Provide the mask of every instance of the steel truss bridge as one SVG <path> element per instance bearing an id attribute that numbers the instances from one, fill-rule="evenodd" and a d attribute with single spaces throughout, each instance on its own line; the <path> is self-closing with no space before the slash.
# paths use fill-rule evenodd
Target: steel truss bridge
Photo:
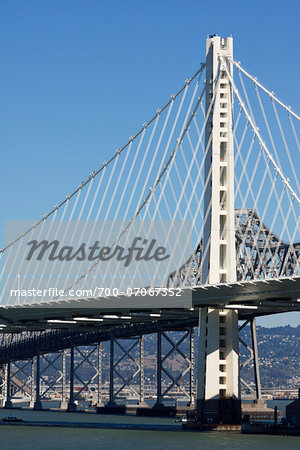
<path id="1" fill-rule="evenodd" d="M 207 41 L 206 62 L 165 105 L 119 150 L 40 220 L 13 237 L 1 251 L 0 284 L 2 293 L 0 311 L 1 346 L 0 350 L 1 378 L 0 399 L 8 408 L 21 392 L 37 410 L 50 393 L 55 393 L 63 409 L 76 410 L 76 399 L 92 386 L 96 393 L 93 398 L 98 406 L 103 404 L 103 342 L 110 341 L 108 404 L 114 406 L 122 394 L 131 394 L 143 405 L 145 400 L 144 362 L 144 336 L 155 334 L 157 342 L 156 406 L 162 406 L 166 396 L 180 394 L 197 408 L 197 420 L 230 423 L 240 423 L 240 383 L 253 390 L 239 375 L 238 331 L 249 324 L 251 328 L 252 344 L 241 342 L 251 353 L 244 366 L 253 360 L 256 385 L 254 391 L 257 400 L 261 399 L 255 320 L 258 316 L 300 310 L 300 263 L 299 186 L 298 173 L 300 149 L 297 131 L 300 117 L 233 59 L 232 38 L 210 37 Z M 84 239 L 87 235 L 105 237 L 113 245 L 129 244 L 131 229 L 139 237 L 147 220 L 151 222 L 147 232 L 154 237 L 158 227 L 163 240 L 177 251 L 176 261 L 161 268 L 134 267 L 128 276 L 120 266 L 102 266 L 98 260 L 83 268 L 74 263 L 39 267 L 35 259 L 28 263 L 22 258 L 29 241 L 53 240 L 53 236 Z M 30 286 L 27 281 L 38 280 L 38 288 L 46 291 L 55 282 L 61 293 L 40 299 L 26 295 Z M 71 291 L 92 292 L 99 279 L 109 290 L 118 285 L 118 295 L 70 295 Z M 175 354 L 184 361 L 185 369 L 175 376 L 167 362 Z M 87 364 L 93 372 L 89 380 L 83 379 L 78 370 Z M 126 361 L 132 365 L 132 375 L 123 375 L 120 363 Z M 145 286 L 145 292 L 129 296 L 128 288 Z M 106 228 L 105 221 L 118 222 L 119 229 Z M 195 355 L 194 331 L 197 326 L 197 359 Z M 11 295 L 11 289 L 18 290 L 18 296 Z M 179 298 L 169 294 L 180 291 Z M 206 80 L 200 83 L 205 70 Z M 101 219 L 101 229 L 96 228 Z"/>

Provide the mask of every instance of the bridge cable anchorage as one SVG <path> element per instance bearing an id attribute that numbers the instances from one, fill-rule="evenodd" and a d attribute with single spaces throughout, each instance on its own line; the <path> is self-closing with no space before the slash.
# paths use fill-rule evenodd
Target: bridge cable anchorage
<path id="1" fill-rule="evenodd" d="M 281 177 L 283 182 L 286 186 L 290 192 L 293 197 L 295 198 L 300 206 L 300 199 L 296 192 L 292 188 L 288 179 L 284 175 L 268 149 L 265 143 L 261 137 L 259 130 L 253 121 L 250 114 L 247 110 L 238 90 L 228 70 L 225 59 L 221 55 L 219 59 L 223 62 L 225 71 L 226 71 L 228 78 L 242 108 L 253 130 L 257 137 L 262 148 L 272 163 L 275 169 Z"/>
<path id="2" fill-rule="evenodd" d="M 166 164 L 153 185 L 148 194 L 140 205 L 131 219 L 112 244 L 111 247 L 117 244 L 121 238 L 128 230 L 131 226 L 134 221 L 139 215 L 153 194 L 156 188 L 159 184 L 163 178 L 169 167 L 176 155 L 176 154 L 191 123 L 202 100 L 205 90 L 205 86 L 200 96 L 198 99 L 195 107 L 192 112 L 188 121 L 183 131 L 177 141 L 175 148 L 168 159 Z M 81 276 L 65 289 L 63 295 L 64 295 L 84 278 L 99 264 L 100 260 L 98 260 L 83 274 Z M 52 300 L 56 300 L 61 296 L 59 295 L 55 297 Z"/>
<path id="3" fill-rule="evenodd" d="M 197 76 L 201 74 L 206 66 L 206 63 L 201 63 L 199 70 L 189 79 L 186 81 L 184 85 L 176 94 L 172 94 L 171 98 L 162 108 L 158 109 L 156 113 L 148 122 L 144 123 L 141 129 L 133 136 L 132 136 L 124 146 L 116 150 L 115 154 L 107 161 L 102 164 L 100 168 L 92 172 L 88 179 L 82 182 L 72 193 L 67 195 L 65 199 L 59 203 L 55 205 L 55 207 L 47 213 L 43 215 L 43 217 L 35 223 L 15 239 L 11 241 L 8 245 L 0 249 L 0 255 L 17 242 L 36 228 L 42 223 L 48 219 L 53 213 L 59 209 L 66 203 L 82 190 L 82 188 L 86 187 L 90 182 L 93 179 L 101 172 L 125 150 L 144 130 L 172 103 Z"/>

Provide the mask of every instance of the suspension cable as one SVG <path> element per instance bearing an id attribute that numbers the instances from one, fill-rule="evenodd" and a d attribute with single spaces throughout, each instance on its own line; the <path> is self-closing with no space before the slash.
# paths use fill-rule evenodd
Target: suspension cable
<path id="1" fill-rule="evenodd" d="M 274 95 L 274 93 L 268 90 L 259 82 L 258 82 L 257 78 L 251 75 L 244 69 L 242 67 L 240 63 L 235 61 L 230 58 L 226 58 L 230 61 L 241 71 L 252 81 L 258 86 L 273 99 L 279 104 L 289 113 L 293 116 L 300 121 L 300 117 L 299 115 L 292 111 L 291 107 L 286 105 Z"/>
<path id="2" fill-rule="evenodd" d="M 63 206 L 67 202 L 79 192 L 87 185 L 101 172 L 135 140 L 167 107 L 183 92 L 187 84 L 190 84 L 198 75 L 202 73 L 207 64 L 201 63 L 199 70 L 189 79 L 186 80 L 185 84 L 176 94 L 172 94 L 170 99 L 162 108 L 157 110 L 156 114 L 146 123 L 143 126 L 134 136 L 129 138 L 128 142 L 122 147 L 116 150 L 116 152 L 108 161 L 104 161 L 101 167 L 96 171 L 92 172 L 88 179 L 82 182 L 77 189 L 72 192 L 72 194 L 68 194 L 64 200 L 58 204 L 38 221 L 36 222 L 29 228 L 6 246 L 0 249 L 0 255 L 9 248 L 37 227 L 43 222 L 49 218 L 52 214 Z"/>
<path id="3" fill-rule="evenodd" d="M 239 102 L 243 109 L 247 119 L 251 125 L 252 128 L 257 137 L 262 148 L 272 163 L 274 167 L 291 193 L 291 194 L 297 201 L 300 205 L 300 199 L 296 192 L 292 188 L 288 180 L 284 175 L 274 159 L 272 155 L 269 151 L 260 134 L 258 129 L 253 122 L 251 117 L 245 106 L 245 105 L 241 97 L 229 72 L 224 58 L 221 56 L 220 58 L 224 65 L 224 69 L 226 70 L 228 78 L 235 93 L 239 101 Z"/>
<path id="4" fill-rule="evenodd" d="M 127 231 L 131 226 L 134 221 L 139 215 L 146 205 L 164 176 L 175 157 L 185 135 L 186 134 L 193 119 L 202 100 L 204 89 L 201 95 L 198 99 L 195 107 L 192 112 L 190 117 L 185 127 L 177 141 L 175 148 L 171 154 L 164 167 L 160 174 L 158 176 L 152 188 L 149 189 L 149 193 L 143 201 L 139 206 L 133 216 L 128 222 L 128 223 L 115 240 L 112 245 L 112 247 L 116 244 Z M 64 294 L 70 290 L 73 286 L 77 284 L 83 279 L 99 264 L 100 260 L 98 260 L 84 273 L 76 280 L 72 283 L 64 290 Z M 55 300 L 61 296 L 59 295 L 55 297 L 52 299 Z"/>

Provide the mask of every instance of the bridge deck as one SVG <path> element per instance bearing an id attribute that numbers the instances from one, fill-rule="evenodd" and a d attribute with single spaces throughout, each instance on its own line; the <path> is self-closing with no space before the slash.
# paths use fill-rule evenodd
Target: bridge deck
<path id="1" fill-rule="evenodd" d="M 149 295 L 128 297 L 124 296 L 101 298 L 90 298 L 18 305 L 0 307 L 0 321 L 3 332 L 42 330 L 56 328 L 97 328 L 108 325 L 132 323 L 141 323 L 160 320 L 193 319 L 197 318 L 199 307 L 231 308 L 239 310 L 239 319 L 247 319 L 253 316 L 257 316 L 292 311 L 300 311 L 300 277 L 251 281 L 237 283 L 206 286 L 201 286 L 183 290 L 179 301 L 172 297 L 168 298 L 161 295 L 153 297 Z"/>

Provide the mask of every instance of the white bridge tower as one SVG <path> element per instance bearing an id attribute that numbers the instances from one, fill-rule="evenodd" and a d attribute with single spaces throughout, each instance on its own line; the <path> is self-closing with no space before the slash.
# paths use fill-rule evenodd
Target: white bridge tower
<path id="1" fill-rule="evenodd" d="M 218 36 L 212 36 L 207 39 L 206 56 L 206 113 L 209 114 L 206 127 L 206 148 L 205 173 L 206 187 L 204 204 L 206 221 L 204 227 L 203 250 L 203 283 L 214 284 L 236 281 L 236 264 L 234 206 L 234 158 L 232 90 L 224 63 L 232 78 L 233 70 L 231 61 L 233 56 L 233 37 L 222 39 Z M 240 423 L 241 409 L 239 385 L 239 366 L 238 315 L 235 310 L 225 310 L 206 308 L 202 308 L 199 313 L 199 359 L 197 393 L 197 408 L 198 420 L 205 422 Z"/>

